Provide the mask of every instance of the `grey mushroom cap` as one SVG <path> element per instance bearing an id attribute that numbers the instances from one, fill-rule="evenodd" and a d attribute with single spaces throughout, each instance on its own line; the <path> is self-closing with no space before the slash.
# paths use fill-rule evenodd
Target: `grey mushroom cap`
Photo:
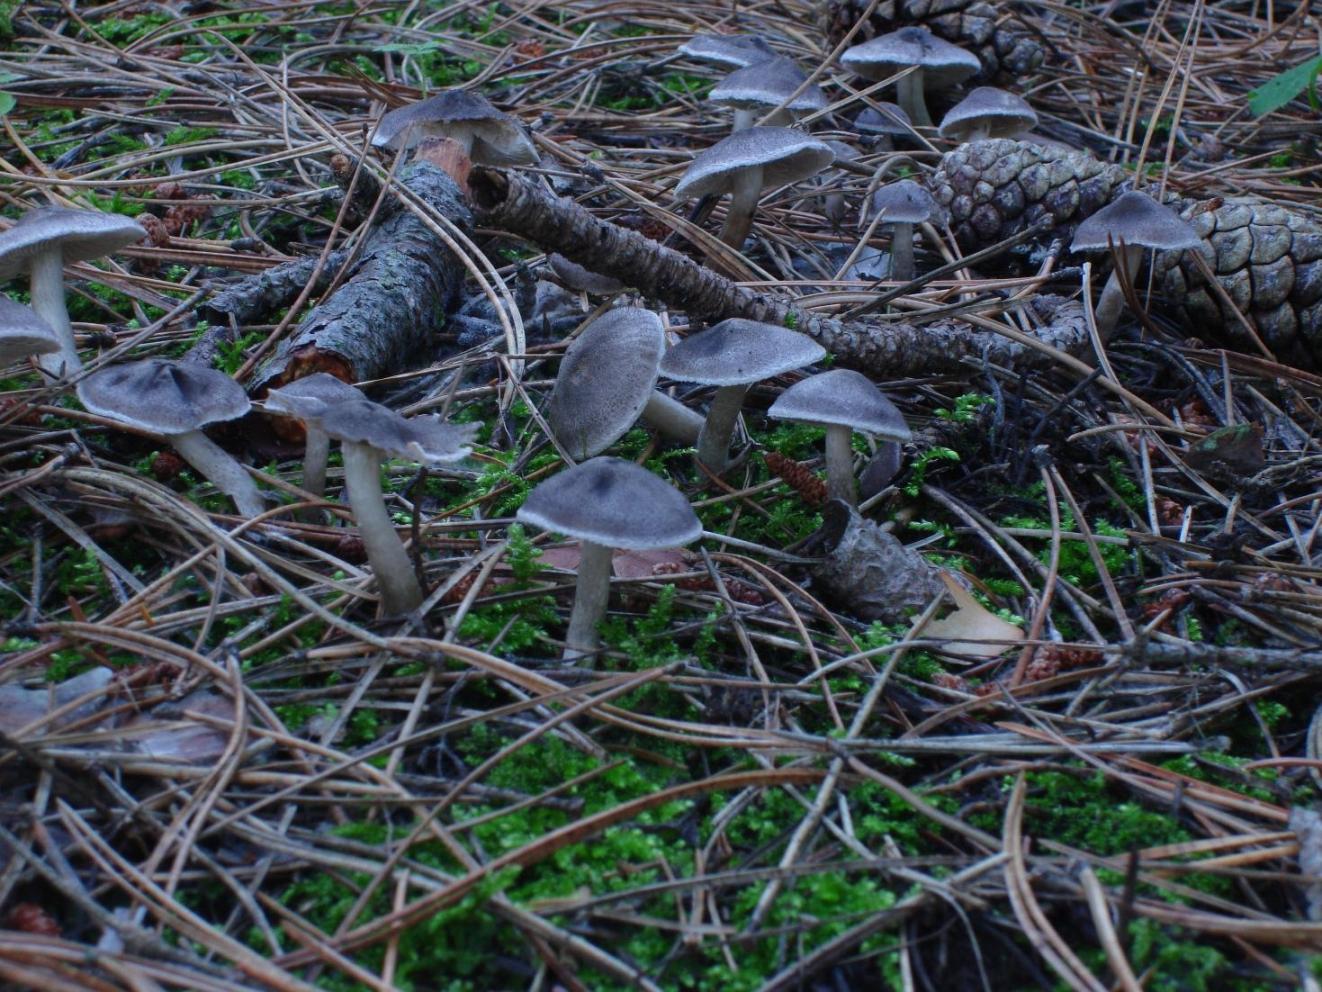
<path id="1" fill-rule="evenodd" d="M 553 253 L 548 258 L 548 264 L 559 281 L 568 289 L 600 295 L 611 295 L 622 291 L 626 287 L 617 280 L 591 271 L 561 255 Z"/>
<path id="2" fill-rule="evenodd" d="M 769 408 L 768 415 L 777 419 L 847 426 L 854 430 L 870 433 L 885 440 L 905 442 L 911 439 L 911 433 L 900 411 L 865 375 L 849 369 L 834 369 L 802 380 L 784 391 Z"/>
<path id="3" fill-rule="evenodd" d="M 92 374 L 78 383 L 76 392 L 82 405 L 90 412 L 145 431 L 167 436 L 187 434 L 213 423 L 236 419 L 250 412 L 250 402 L 243 388 L 224 373 L 200 365 L 178 363 L 160 359 L 149 359 L 128 364 L 112 366 Z"/>
<path id="4" fill-rule="evenodd" d="M 762 168 L 762 188 L 778 186 L 808 178 L 830 165 L 835 155 L 825 143 L 799 131 L 784 127 L 752 127 L 732 134 L 697 155 L 675 188 L 676 197 L 688 198 L 729 192 L 734 185 L 736 176 L 749 168 Z"/>
<path id="5" fill-rule="evenodd" d="M 678 52 L 691 58 L 737 68 L 746 67 L 776 57 L 776 53 L 760 37 L 745 35 L 727 35 L 699 34 L 679 47 Z"/>
<path id="6" fill-rule="evenodd" d="M 668 350 L 660 361 L 661 374 L 678 381 L 720 386 L 749 384 L 809 365 L 822 359 L 826 353 L 823 347 L 807 335 L 776 325 L 739 318 L 732 318 L 720 322 L 706 330 L 689 336 Z"/>
<path id="7" fill-rule="evenodd" d="M 986 127 L 986 138 L 1006 138 L 1013 137 L 1036 126 L 1038 119 L 1031 106 L 1019 96 L 996 87 L 977 87 L 945 115 L 938 130 L 941 136 L 963 142 L 980 127 Z"/>
<path id="8" fill-rule="evenodd" d="M 7 280 L 28 271 L 32 260 L 58 247 L 65 262 L 69 263 L 99 258 L 146 237 L 146 232 L 137 222 L 126 216 L 92 210 L 47 206 L 28 211 L 12 227 L 0 234 L 0 280 Z"/>
<path id="9" fill-rule="evenodd" d="M 1111 243 L 1165 250 L 1179 250 L 1197 247 L 1203 243 L 1196 230 L 1173 211 L 1141 192 L 1128 191 L 1104 208 L 1091 215 L 1078 226 L 1071 247 L 1071 251 L 1106 250 Z"/>
<path id="10" fill-rule="evenodd" d="M 842 64 L 859 75 L 874 80 L 884 79 L 909 66 L 921 66 L 924 71 L 924 83 L 927 89 L 942 89 L 955 85 L 979 71 L 981 66 L 977 56 L 934 35 L 923 27 L 908 27 L 875 38 L 846 50 L 841 57 Z"/>
<path id="11" fill-rule="evenodd" d="M 55 353 L 60 350 L 60 345 L 53 329 L 29 307 L 18 303 L 6 297 L 0 296 L 0 364 L 7 364 L 31 355 Z"/>
<path id="12" fill-rule="evenodd" d="M 523 128 L 515 118 L 498 110 L 483 95 L 460 89 L 447 89 L 430 98 L 387 112 L 381 119 L 373 138 L 373 145 L 401 152 L 427 137 L 449 137 L 471 141 L 471 158 L 475 163 L 493 166 L 534 165 L 540 160 L 535 149 Z"/>
<path id="13" fill-rule="evenodd" d="M 867 107 L 854 119 L 854 126 L 858 131 L 871 134 L 905 136 L 913 133 L 913 125 L 907 113 L 895 103 L 878 103 L 877 108 Z"/>
<path id="14" fill-rule="evenodd" d="M 453 424 L 438 415 L 425 415 L 407 418 L 388 407 L 365 399 L 355 401 L 326 404 L 322 410 L 308 417 L 329 436 L 344 442 L 368 446 L 384 456 L 406 458 L 431 467 L 460 460 L 472 453 L 470 445 L 478 424 Z"/>
<path id="15" fill-rule="evenodd" d="M 874 212 L 883 212 L 883 223 L 923 223 L 940 213 L 940 208 L 929 192 L 915 181 L 905 179 L 887 185 L 877 190 L 873 195 L 871 203 Z"/>
<path id="16" fill-rule="evenodd" d="M 366 401 L 364 395 L 355 387 L 328 373 L 315 373 L 289 382 L 282 386 L 271 390 L 264 399 L 267 408 L 277 413 L 300 418 L 318 415 L 326 406 L 338 403 Z"/>
<path id="17" fill-rule="evenodd" d="M 829 105 L 824 91 L 814 84 L 807 87 L 786 105 L 785 103 L 805 81 L 807 77 L 791 59 L 776 56 L 735 71 L 712 89 L 708 97 L 709 101 L 747 110 L 771 109 L 785 104 L 785 110 L 798 114 L 806 114 L 825 109 Z"/>
<path id="18" fill-rule="evenodd" d="M 544 415 L 556 438 L 573 457 L 584 460 L 606 449 L 631 428 L 645 409 L 658 377 L 658 364 L 665 347 L 665 332 L 661 319 L 651 311 L 628 306 L 611 310 L 591 323 L 566 350 Z"/>
<path id="19" fill-rule="evenodd" d="M 644 550 L 690 544 L 701 536 L 702 526 L 685 497 L 676 489 L 646 469 L 630 461 L 611 457 L 595 457 L 543 481 L 531 492 L 516 515 L 519 521 L 580 540 L 613 548 Z"/>

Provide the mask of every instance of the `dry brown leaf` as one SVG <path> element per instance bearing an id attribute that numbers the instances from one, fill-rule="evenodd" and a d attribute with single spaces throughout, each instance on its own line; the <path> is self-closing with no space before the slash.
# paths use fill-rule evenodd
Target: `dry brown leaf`
<path id="1" fill-rule="evenodd" d="M 1025 634 L 1019 627 L 996 616 L 980 604 L 971 593 L 944 571 L 941 577 L 957 607 L 955 611 L 942 619 L 931 621 L 922 636 L 951 639 L 942 649 L 946 652 L 972 658 L 985 659 L 993 658 L 1006 651 L 1009 645 L 1001 642 L 1022 640 Z"/>

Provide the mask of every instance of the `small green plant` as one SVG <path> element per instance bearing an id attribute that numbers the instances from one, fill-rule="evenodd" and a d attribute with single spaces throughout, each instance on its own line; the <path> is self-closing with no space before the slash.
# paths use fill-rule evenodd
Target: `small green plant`
<path id="1" fill-rule="evenodd" d="M 994 405 L 995 401 L 993 397 L 985 394 L 977 393 L 966 393 L 957 397 L 953 409 L 938 408 L 935 412 L 938 417 L 958 423 L 971 423 L 976 419 L 978 410 L 989 405 Z"/>
<path id="2" fill-rule="evenodd" d="M 1256 116 L 1263 116 L 1283 107 L 1302 93 L 1307 92 L 1310 107 L 1316 112 L 1320 108 L 1315 81 L 1322 72 L 1322 55 L 1318 55 L 1282 72 L 1248 94 L 1247 99 L 1250 110 Z"/>
<path id="3" fill-rule="evenodd" d="M 910 477 L 904 488 L 905 494 L 912 498 L 917 497 L 925 481 L 926 475 L 931 465 L 936 462 L 945 461 L 957 462 L 961 461 L 959 454 L 951 448 L 940 446 L 935 446 L 919 454 L 914 460 L 910 469 Z"/>

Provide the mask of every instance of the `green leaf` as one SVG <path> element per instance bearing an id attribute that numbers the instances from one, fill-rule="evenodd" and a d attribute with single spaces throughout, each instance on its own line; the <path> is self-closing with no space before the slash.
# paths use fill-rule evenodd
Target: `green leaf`
<path id="1" fill-rule="evenodd" d="M 16 105 L 16 98 L 11 94 L 6 92 L 0 91 L 0 116 L 6 115 L 12 111 Z"/>
<path id="2" fill-rule="evenodd" d="M 1256 116 L 1263 116 L 1284 106 L 1311 86 L 1318 74 L 1322 72 L 1322 54 L 1281 73 L 1248 94 L 1248 104 L 1252 113 Z"/>

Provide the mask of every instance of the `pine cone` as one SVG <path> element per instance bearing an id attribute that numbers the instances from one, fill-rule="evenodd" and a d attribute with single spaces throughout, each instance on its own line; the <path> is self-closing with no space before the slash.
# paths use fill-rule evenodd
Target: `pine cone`
<path id="1" fill-rule="evenodd" d="M 975 81 L 990 81 L 1001 75 L 1016 77 L 1030 73 L 1042 64 L 1045 52 L 1043 45 L 1012 14 L 1008 20 L 993 5 L 982 0 L 882 0 L 853 40 L 854 44 L 912 25 L 924 26 L 940 37 L 977 55 L 983 67 Z M 867 6 L 867 0 L 831 0 L 825 6 L 826 29 L 829 43 L 835 46 L 860 18 Z"/>

